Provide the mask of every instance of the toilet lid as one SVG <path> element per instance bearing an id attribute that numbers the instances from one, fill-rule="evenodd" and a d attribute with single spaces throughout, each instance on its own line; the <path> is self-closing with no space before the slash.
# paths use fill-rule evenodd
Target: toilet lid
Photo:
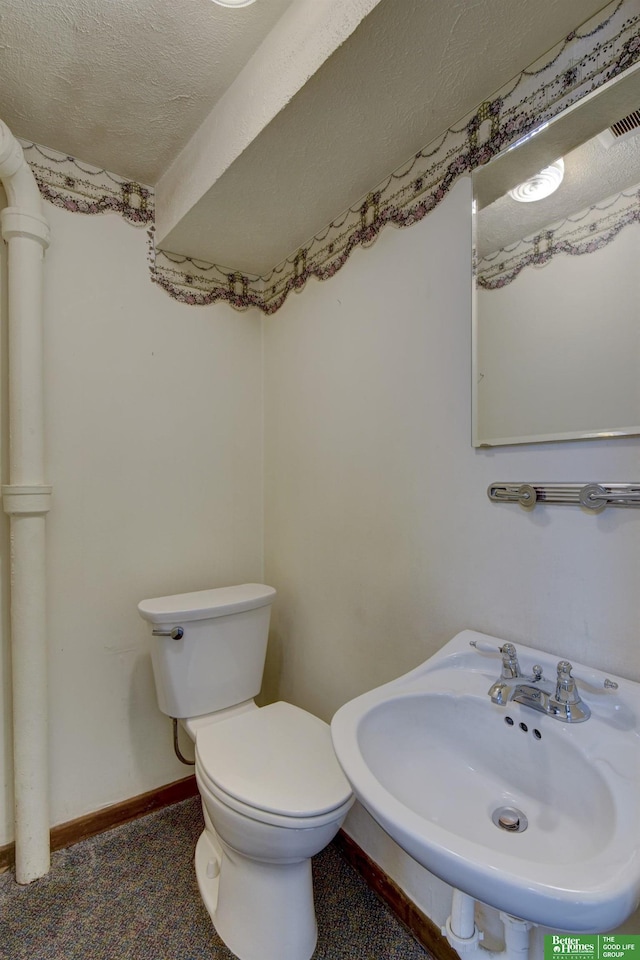
<path id="1" fill-rule="evenodd" d="M 286 816 L 309 817 L 329 812 L 345 803 L 351 795 L 351 789 L 335 757 L 328 724 L 289 703 L 279 702 L 208 726 L 198 731 L 196 741 L 198 760 L 207 777 L 225 793 L 251 807 Z"/>

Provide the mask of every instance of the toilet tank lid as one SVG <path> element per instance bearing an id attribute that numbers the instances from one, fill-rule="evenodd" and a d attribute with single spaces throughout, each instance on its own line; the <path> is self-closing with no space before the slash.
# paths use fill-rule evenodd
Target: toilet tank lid
<path id="1" fill-rule="evenodd" d="M 144 600 L 138 604 L 138 610 L 142 618 L 156 624 L 178 623 L 224 616 L 271 604 L 276 594 L 275 588 L 261 584 L 247 583 L 240 585 L 218 588 Z"/>

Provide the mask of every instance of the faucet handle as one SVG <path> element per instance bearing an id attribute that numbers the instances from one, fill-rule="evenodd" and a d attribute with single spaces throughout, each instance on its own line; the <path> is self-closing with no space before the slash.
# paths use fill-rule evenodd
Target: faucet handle
<path id="1" fill-rule="evenodd" d="M 488 641 L 480 640 L 470 640 L 468 644 L 481 652 L 490 653 L 502 653 L 502 648 L 500 645 L 492 643 Z"/>
<path id="2" fill-rule="evenodd" d="M 575 680 L 571 674 L 573 668 L 571 663 L 567 660 L 559 660 L 557 667 L 557 676 L 556 699 L 562 702 L 575 702 L 579 697 L 576 688 Z"/>
<path id="3" fill-rule="evenodd" d="M 596 691 L 599 689 L 610 690 L 618 690 L 619 686 L 618 682 L 611 679 L 612 678 L 607 677 L 601 682 L 588 679 L 580 675 L 577 675 L 572 678 Z"/>
<path id="4" fill-rule="evenodd" d="M 579 702 L 580 698 L 576 685 L 576 679 L 597 691 L 598 686 L 605 690 L 618 690 L 619 684 L 615 681 L 606 677 L 602 683 L 594 683 L 580 676 L 575 677 L 571 674 L 573 668 L 570 662 L 566 660 L 562 660 L 558 662 L 557 675 L 557 682 L 556 699 L 566 702 Z"/>
<path id="5" fill-rule="evenodd" d="M 480 652 L 493 653 L 498 653 L 502 655 L 502 664 L 501 679 L 512 679 L 522 676 L 515 647 L 511 642 L 506 642 L 500 646 L 484 640 L 472 640 L 468 643 Z"/>
<path id="6" fill-rule="evenodd" d="M 502 668 L 501 675 L 502 679 L 513 679 L 522 676 L 515 647 L 511 642 L 507 642 L 501 647 L 502 659 Z"/>
<path id="7" fill-rule="evenodd" d="M 563 720 L 578 722 L 587 720 L 591 713 L 590 708 L 581 700 L 574 677 L 571 675 L 572 665 L 568 660 L 559 660 L 557 667 L 557 678 L 555 696 L 549 699 L 547 711 Z"/>

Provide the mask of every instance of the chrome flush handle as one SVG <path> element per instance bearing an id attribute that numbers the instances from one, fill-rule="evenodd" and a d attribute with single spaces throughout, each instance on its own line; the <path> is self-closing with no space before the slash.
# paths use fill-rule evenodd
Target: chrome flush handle
<path id="1" fill-rule="evenodd" d="M 184 635 L 184 629 L 180 626 L 176 626 L 172 628 L 159 628 L 159 627 L 152 629 L 152 635 L 155 636 L 170 637 L 175 640 L 180 640 Z"/>

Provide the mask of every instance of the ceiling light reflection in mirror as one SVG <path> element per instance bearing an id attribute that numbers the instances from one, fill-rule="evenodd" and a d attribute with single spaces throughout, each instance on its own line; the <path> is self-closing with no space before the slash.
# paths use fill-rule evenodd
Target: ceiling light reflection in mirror
<path id="1" fill-rule="evenodd" d="M 564 176 L 564 160 L 560 158 L 550 165 L 544 168 L 539 172 L 518 185 L 508 192 L 511 198 L 519 202 L 536 202 L 549 196 L 559 188 Z"/>
<path id="2" fill-rule="evenodd" d="M 221 6 L 234 8 L 247 6 L 255 2 L 255 0 L 212 0 L 216 3 Z"/>

